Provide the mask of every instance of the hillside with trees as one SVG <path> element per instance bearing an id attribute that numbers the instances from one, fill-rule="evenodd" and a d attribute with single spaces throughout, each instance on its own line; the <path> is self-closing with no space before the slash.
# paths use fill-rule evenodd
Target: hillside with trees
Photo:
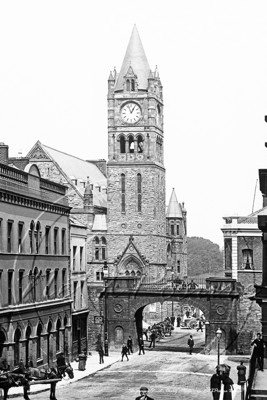
<path id="1" fill-rule="evenodd" d="M 199 276 L 205 277 L 212 276 L 224 276 L 223 265 L 223 253 L 220 249 L 219 245 L 214 243 L 207 239 L 200 237 L 188 237 L 187 240 L 188 262 L 188 277 Z"/>

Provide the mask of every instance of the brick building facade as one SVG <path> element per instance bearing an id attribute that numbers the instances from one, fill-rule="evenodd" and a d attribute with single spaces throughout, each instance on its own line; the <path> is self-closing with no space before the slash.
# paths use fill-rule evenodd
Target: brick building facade
<path id="1" fill-rule="evenodd" d="M 11 367 L 18 364 L 21 357 L 26 365 L 30 358 L 35 366 L 48 364 L 52 366 L 56 359 L 56 353 L 62 350 L 68 359 L 71 351 L 71 303 L 69 283 L 69 209 L 64 186 L 41 178 L 37 166 L 31 165 L 27 172 L 8 166 L 7 152 L 5 156 L 1 158 L 0 171 L 0 298 L 1 305 L 0 318 L 0 357 L 5 358 Z M 3 156 L 1 145 L 0 152 Z"/>

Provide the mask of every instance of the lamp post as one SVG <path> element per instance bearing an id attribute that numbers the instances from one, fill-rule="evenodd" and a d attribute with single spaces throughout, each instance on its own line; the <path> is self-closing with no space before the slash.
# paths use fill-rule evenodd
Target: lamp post
<path id="1" fill-rule="evenodd" d="M 107 261 L 104 261 L 103 272 L 103 276 L 105 288 L 105 300 L 104 311 L 105 309 L 104 318 L 104 355 L 106 356 L 110 355 L 108 353 L 108 320 L 107 315 L 108 317 L 107 304 L 107 297 L 108 279 L 108 268 Z"/>
<path id="2" fill-rule="evenodd" d="M 218 366 L 220 363 L 220 341 L 222 334 L 222 332 L 220 328 L 219 327 L 217 331 L 216 332 L 216 333 L 218 344 Z"/>

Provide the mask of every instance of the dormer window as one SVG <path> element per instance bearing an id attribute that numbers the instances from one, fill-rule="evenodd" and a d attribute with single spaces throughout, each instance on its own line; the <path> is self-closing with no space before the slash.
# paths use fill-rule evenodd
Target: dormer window
<path id="1" fill-rule="evenodd" d="M 135 91 L 135 81 L 133 78 L 131 81 L 131 91 Z"/>

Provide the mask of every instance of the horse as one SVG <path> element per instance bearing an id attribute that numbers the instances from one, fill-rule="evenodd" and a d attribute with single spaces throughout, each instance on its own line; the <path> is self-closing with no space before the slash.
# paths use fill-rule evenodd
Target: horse
<path id="1" fill-rule="evenodd" d="M 50 369 L 44 370 L 46 369 L 30 368 L 26 369 L 24 373 L 17 369 L 10 371 L 4 373 L 0 375 L 0 386 L 4 391 L 4 400 L 7 400 L 7 397 L 9 388 L 19 386 L 23 386 L 23 395 L 25 400 L 30 400 L 28 395 L 28 391 L 30 387 L 30 382 L 35 381 L 37 384 L 39 380 L 43 384 L 50 384 L 50 400 L 56 400 L 56 386 L 57 382 L 63 378 L 66 373 L 67 373 L 69 379 L 73 379 L 74 377 L 73 369 L 68 362 L 64 371 L 54 367 Z"/>

